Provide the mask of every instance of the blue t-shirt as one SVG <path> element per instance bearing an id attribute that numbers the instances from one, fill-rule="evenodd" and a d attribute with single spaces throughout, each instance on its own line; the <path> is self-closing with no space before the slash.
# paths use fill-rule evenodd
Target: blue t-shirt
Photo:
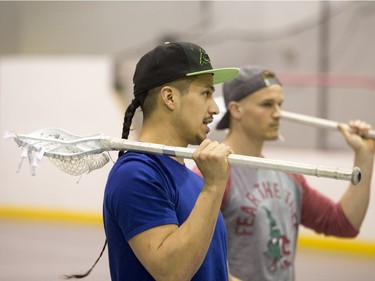
<path id="1" fill-rule="evenodd" d="M 108 245 L 110 269 L 112 281 L 141 280 L 154 280 L 132 252 L 128 242 L 134 236 L 148 229 L 167 224 L 175 224 L 179 226 L 187 219 L 203 187 L 203 179 L 181 164 L 167 156 L 127 152 L 116 162 L 109 175 L 104 196 L 103 216 Z M 227 263 L 227 241 L 225 223 L 220 212 L 212 241 L 202 265 L 191 280 L 228 280 Z"/>

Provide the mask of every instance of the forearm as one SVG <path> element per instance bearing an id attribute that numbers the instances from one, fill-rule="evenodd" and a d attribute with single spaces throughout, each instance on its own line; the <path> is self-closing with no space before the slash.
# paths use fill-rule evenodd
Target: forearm
<path id="1" fill-rule="evenodd" d="M 367 211 L 370 197 L 371 183 L 372 176 L 373 170 L 374 159 L 374 155 L 370 153 L 357 153 L 355 157 L 354 165 L 360 168 L 362 173 L 361 181 L 356 185 L 349 185 L 349 187 L 343 196 L 340 201 L 341 206 L 343 211 L 353 227 L 359 230 L 361 226 Z"/>
<path id="2" fill-rule="evenodd" d="M 162 250 L 166 259 L 166 264 L 170 264 L 174 263 L 179 266 L 176 269 L 172 264 L 170 270 L 178 270 L 181 275 L 185 275 L 186 279 L 189 281 L 200 267 L 205 257 L 211 242 L 215 228 L 220 208 L 222 195 L 214 191 L 209 191 L 203 190 L 197 200 L 196 204 L 187 220 L 171 235 L 166 239 L 165 244 L 166 247 Z M 177 280 L 183 280 L 182 278 Z"/>

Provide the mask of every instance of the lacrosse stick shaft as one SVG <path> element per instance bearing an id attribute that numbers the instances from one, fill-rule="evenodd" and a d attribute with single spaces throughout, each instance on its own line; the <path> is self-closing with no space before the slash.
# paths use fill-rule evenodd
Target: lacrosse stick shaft
<path id="1" fill-rule="evenodd" d="M 317 165 L 269 159 L 235 154 L 230 154 L 228 157 L 229 164 L 234 165 L 241 165 L 256 168 L 260 168 L 285 172 L 290 173 L 295 173 L 329 178 L 349 181 L 354 185 L 360 182 L 361 176 L 361 171 L 357 167 L 352 170 L 348 170 L 339 168 L 335 168 Z M 195 149 L 191 148 L 178 147 L 127 140 L 108 137 L 102 137 L 101 140 L 102 147 L 106 150 L 126 150 L 147 152 L 157 154 L 174 156 L 192 160 Z"/>
<path id="2" fill-rule="evenodd" d="M 169 146 L 158 144 L 142 142 L 116 138 L 100 134 L 84 137 L 71 134 L 61 129 L 55 128 L 45 128 L 27 135 L 16 134 L 12 133 L 8 134 L 7 138 L 13 138 L 16 143 L 28 152 L 27 156 L 33 167 L 37 167 L 37 163 L 44 156 L 48 157 L 55 165 L 63 171 L 73 175 L 79 175 L 103 167 L 108 161 L 108 157 L 96 157 L 103 155 L 104 151 L 123 150 L 145 152 L 178 157 L 192 160 L 195 149 L 192 148 Z M 235 165 L 240 165 L 279 171 L 317 176 L 351 181 L 355 185 L 361 180 L 361 172 L 359 168 L 355 168 L 351 170 L 321 166 L 319 165 L 291 162 L 233 154 L 228 155 L 228 164 Z"/>
<path id="3" fill-rule="evenodd" d="M 301 114 L 294 113 L 286 111 L 281 111 L 281 115 L 284 120 L 286 120 L 306 125 L 314 126 L 315 127 L 333 130 L 338 130 L 338 122 L 325 119 Z M 370 130 L 364 137 L 366 138 L 370 138 L 375 139 L 375 132 L 374 130 Z M 346 125 L 349 130 L 350 130 L 349 126 Z"/>

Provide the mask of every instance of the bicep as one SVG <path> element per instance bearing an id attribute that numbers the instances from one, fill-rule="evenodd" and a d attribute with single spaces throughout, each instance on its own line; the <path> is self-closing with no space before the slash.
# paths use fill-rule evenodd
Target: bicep
<path id="1" fill-rule="evenodd" d="M 339 203 L 334 202 L 328 197 L 309 187 L 304 187 L 303 191 L 302 216 L 302 224 L 307 227 L 312 229 L 319 233 L 323 233 L 326 235 L 332 235 L 340 237 L 354 237 L 358 233 L 349 222 L 342 209 Z"/>

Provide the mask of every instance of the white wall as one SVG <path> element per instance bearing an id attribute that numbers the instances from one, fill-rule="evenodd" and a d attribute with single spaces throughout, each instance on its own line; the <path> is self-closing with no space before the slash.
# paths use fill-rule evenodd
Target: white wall
<path id="1" fill-rule="evenodd" d="M 7 131 L 25 134 L 44 128 L 51 127 L 61 128 L 78 135 L 86 135 L 101 133 L 116 136 L 120 135 L 122 124 L 121 113 L 112 89 L 112 62 L 109 57 L 100 57 L 9 57 L 0 59 L 0 131 L 2 135 Z M 41 161 L 35 177 L 31 176 L 27 161 L 23 163 L 20 173 L 15 173 L 21 158 L 21 149 L 11 140 L 1 139 L 0 144 L 0 205 L 5 206 L 28 207 L 41 208 L 100 212 L 101 208 L 103 190 L 110 164 L 99 170 L 83 176 L 77 185 L 78 178 L 70 176 L 59 170 L 46 158 Z"/>
<path id="2" fill-rule="evenodd" d="M 214 67 L 237 66 L 248 64 L 262 64 L 276 71 L 285 86 L 285 109 L 320 116 L 322 105 L 319 99 L 322 90 L 315 84 L 300 86 L 288 82 L 286 77 L 291 75 L 295 78 L 302 74 L 312 75 L 320 73 L 321 51 L 326 51 L 328 56 L 324 61 L 329 64 L 329 74 L 347 76 L 341 82 L 328 89 L 326 105 L 328 109 L 327 117 L 341 122 L 353 118 L 360 118 L 375 124 L 375 115 L 370 105 L 375 104 L 375 69 L 373 65 L 375 54 L 373 47 L 375 43 L 372 28 L 375 24 L 375 2 L 371 1 L 77 1 L 4 1 L 0 2 L 0 55 L 8 54 L 19 55 L 109 55 L 120 64 L 138 60 L 139 56 L 166 39 L 195 42 L 203 46 L 209 54 Z M 315 148 L 319 146 L 318 140 L 322 139 L 317 129 L 306 129 L 302 135 L 296 127 L 285 124 L 282 129 L 285 134 L 299 136 L 289 138 L 289 142 L 277 145 L 284 147 Z M 321 29 L 327 25 L 321 24 L 320 16 L 324 3 L 330 10 L 328 24 L 328 45 L 321 50 L 319 46 Z M 335 135 L 328 138 L 326 148 L 341 149 L 346 145 Z M 360 82 L 354 87 L 344 86 L 345 81 L 363 77 L 371 86 L 367 87 L 365 82 Z M 127 83 L 131 87 L 132 82 L 126 79 L 122 83 Z M 131 91 L 126 91 L 124 95 L 131 96 Z"/>

